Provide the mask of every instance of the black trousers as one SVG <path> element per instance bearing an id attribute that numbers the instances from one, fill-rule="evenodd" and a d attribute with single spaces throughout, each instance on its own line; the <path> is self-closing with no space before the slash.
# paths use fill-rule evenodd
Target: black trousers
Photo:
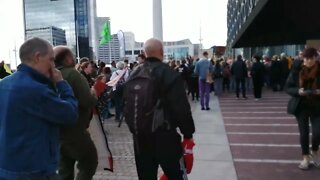
<path id="1" fill-rule="evenodd" d="M 224 93 L 226 89 L 229 93 L 230 89 L 230 79 L 225 77 L 223 79 L 223 91 Z"/>
<path id="2" fill-rule="evenodd" d="M 261 82 L 257 81 L 253 81 L 254 90 L 254 94 L 255 98 L 261 98 L 262 96 L 262 88 L 263 86 Z"/>
<path id="3" fill-rule="evenodd" d="M 309 115 L 309 113 L 301 112 L 302 113 L 298 113 L 296 116 L 298 123 L 300 135 L 300 142 L 302 150 L 302 154 L 304 155 L 308 155 L 310 154 L 309 145 L 309 120 L 310 120 L 312 128 L 312 151 L 318 151 L 320 142 L 320 116 L 317 116 Z"/>
<path id="4" fill-rule="evenodd" d="M 239 99 L 240 87 L 240 82 L 241 84 L 242 95 L 245 99 L 246 95 L 246 89 L 245 80 L 244 78 L 242 79 L 236 79 L 236 94 Z"/>
<path id="5" fill-rule="evenodd" d="M 199 90 L 198 77 L 190 77 L 188 81 L 188 85 L 189 91 L 190 92 L 192 96 L 192 100 L 194 100 L 196 98 L 198 101 L 199 97 Z"/>
<path id="6" fill-rule="evenodd" d="M 139 180 L 157 180 L 158 169 L 159 164 L 169 180 L 187 180 L 186 170 L 185 170 L 182 151 L 181 143 L 181 139 L 180 135 L 176 132 L 164 132 L 162 133 L 157 133 L 150 135 L 141 135 L 133 137 L 134 141 L 134 145 L 136 165 L 138 174 Z"/>

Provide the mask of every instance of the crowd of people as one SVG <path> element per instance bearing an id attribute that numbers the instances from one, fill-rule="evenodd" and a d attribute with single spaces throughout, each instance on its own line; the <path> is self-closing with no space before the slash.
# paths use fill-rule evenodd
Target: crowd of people
<path id="1" fill-rule="evenodd" d="M 252 93 L 257 101 L 262 98 L 262 88 L 265 87 L 275 92 L 284 90 L 284 87 L 290 71 L 295 66 L 299 66 L 303 60 L 301 51 L 295 59 L 283 53 L 279 56 L 275 55 L 271 58 L 265 55 L 263 56 L 255 55 L 251 58 L 245 59 L 239 54 L 235 59 L 223 57 L 208 57 L 208 52 L 203 52 L 203 58 L 192 59 L 194 58 L 189 57 L 185 60 L 171 60 L 167 63 L 171 68 L 180 73 L 180 74 L 185 82 L 185 86 L 188 94 L 192 96 L 192 100 L 199 100 L 201 92 L 204 95 L 202 101 L 208 102 L 208 96 L 212 91 L 217 96 L 221 96 L 226 93 L 236 93 L 236 98 L 240 99 L 240 90 L 242 94 L 242 98 L 247 99 L 247 93 Z M 207 84 L 203 83 L 210 77 L 211 75 L 212 81 Z M 207 105 L 201 103 L 203 109 L 210 109 L 210 107 L 204 107 Z M 199 77 L 202 81 L 198 81 Z"/>
<path id="2" fill-rule="evenodd" d="M 164 57 L 162 42 L 156 39 L 149 39 L 144 45 L 144 54 L 139 54 L 137 62 L 129 64 L 128 60 L 112 62 L 110 67 L 103 62 L 97 63 L 83 56 L 77 64 L 70 48 L 63 46 L 52 47 L 48 41 L 38 38 L 33 38 L 24 42 L 19 51 L 21 63 L 13 75 L 4 64 L 0 62 L 0 99 L 1 103 L 0 114 L 0 179 L 56 179 L 69 180 L 75 178 L 75 164 L 78 169 L 76 179 L 81 180 L 92 179 L 98 166 L 98 157 L 97 150 L 88 130 L 94 114 L 98 114 L 102 122 L 112 117 L 117 121 L 125 120 L 133 136 L 136 165 L 139 179 L 144 180 L 156 180 L 159 164 L 164 172 L 163 179 L 184 180 L 191 171 L 193 162 L 192 150 L 194 146 L 193 135 L 195 128 L 188 97 L 193 101 L 200 101 L 201 110 L 208 111 L 211 91 L 217 96 L 221 96 L 225 93 L 235 93 L 238 100 L 240 96 L 240 90 L 243 99 L 247 99 L 247 93 L 252 92 L 256 100 L 261 100 L 263 86 L 276 91 L 286 90 L 292 97 L 288 105 L 288 113 L 295 115 L 298 122 L 303 159 L 298 168 L 308 169 L 311 161 L 320 166 L 318 151 L 320 141 L 319 104 L 320 90 L 318 54 L 317 49 L 307 48 L 294 60 L 284 54 L 272 57 L 255 55 L 249 61 L 238 55 L 235 60 L 225 58 L 209 59 L 207 51 L 203 53 L 201 59 L 188 58 L 180 61 L 170 60 L 167 64 L 163 63 Z M 309 119 L 311 120 L 313 137 L 311 153 L 309 149 Z M 114 105 L 115 115 L 109 110 Z M 160 151 L 158 147 L 167 147 Z"/>
<path id="3" fill-rule="evenodd" d="M 34 180 L 45 179 L 55 180 L 59 179 L 68 180 L 72 179 L 85 180 L 92 179 L 98 166 L 98 157 L 97 150 L 88 130 L 91 121 L 95 120 L 93 114 L 100 114 L 102 120 L 115 116 L 116 122 L 124 117 L 133 135 L 136 164 L 139 178 L 143 180 L 158 179 L 157 170 L 160 164 L 164 172 L 163 178 L 181 180 L 186 179 L 186 174 L 191 172 L 193 158 L 184 159 L 184 154 L 191 152 L 194 145 L 192 136 L 195 130 L 191 109 L 185 93 L 184 82 L 178 73 L 162 63 L 163 59 L 163 46 L 161 41 L 154 39 L 148 40 L 145 44 L 145 55 L 139 55 L 139 62 L 130 64 L 126 61 L 112 62 L 111 68 L 101 62 L 98 66 L 87 58 L 83 58 L 77 63 L 70 48 L 63 46 L 54 47 L 47 41 L 40 38 L 31 38 L 23 43 L 19 51 L 21 62 L 16 72 L 11 75 L 3 73 L 4 77 L 0 82 L 0 145 L 0 179 L 30 179 Z M 111 114 L 109 108 L 115 105 L 115 115 Z M 166 146 L 166 150 L 158 151 L 158 147 Z M 181 133 L 176 132 L 178 127 Z M 133 84 L 130 89 L 129 83 Z"/>

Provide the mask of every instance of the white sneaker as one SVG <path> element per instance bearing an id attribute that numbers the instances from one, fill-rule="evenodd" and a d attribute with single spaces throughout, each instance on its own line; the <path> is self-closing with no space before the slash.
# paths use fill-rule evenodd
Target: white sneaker
<path id="1" fill-rule="evenodd" d="M 308 170 L 310 166 L 310 158 L 304 158 L 301 162 L 298 167 L 300 168 L 298 169 L 304 170 Z"/>
<path id="2" fill-rule="evenodd" d="M 316 167 L 320 167 L 320 157 L 319 153 L 315 152 L 313 152 L 312 151 L 311 156 L 313 163 Z"/>

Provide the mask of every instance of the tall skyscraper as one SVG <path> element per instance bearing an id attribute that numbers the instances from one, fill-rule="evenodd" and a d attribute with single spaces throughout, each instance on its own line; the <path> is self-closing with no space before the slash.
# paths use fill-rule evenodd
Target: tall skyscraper
<path id="1" fill-rule="evenodd" d="M 61 29 L 65 31 L 67 44 L 70 48 L 71 47 L 75 54 L 80 57 L 90 57 L 92 53 L 89 46 L 90 42 L 90 34 L 89 15 L 90 3 L 86 0 L 23 0 L 24 14 L 25 36 L 27 38 L 27 31 L 31 29 L 43 28 L 53 26 Z"/>

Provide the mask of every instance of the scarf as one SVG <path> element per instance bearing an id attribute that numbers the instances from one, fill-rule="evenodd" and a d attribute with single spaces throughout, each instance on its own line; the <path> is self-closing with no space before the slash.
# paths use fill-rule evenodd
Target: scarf
<path id="1" fill-rule="evenodd" d="M 320 71 L 318 70 L 319 68 L 319 66 L 317 62 L 313 67 L 309 68 L 305 66 L 302 66 L 302 68 L 299 74 L 299 86 L 300 88 L 304 88 L 309 90 L 313 90 L 320 89 L 318 81 L 319 73 Z"/>

